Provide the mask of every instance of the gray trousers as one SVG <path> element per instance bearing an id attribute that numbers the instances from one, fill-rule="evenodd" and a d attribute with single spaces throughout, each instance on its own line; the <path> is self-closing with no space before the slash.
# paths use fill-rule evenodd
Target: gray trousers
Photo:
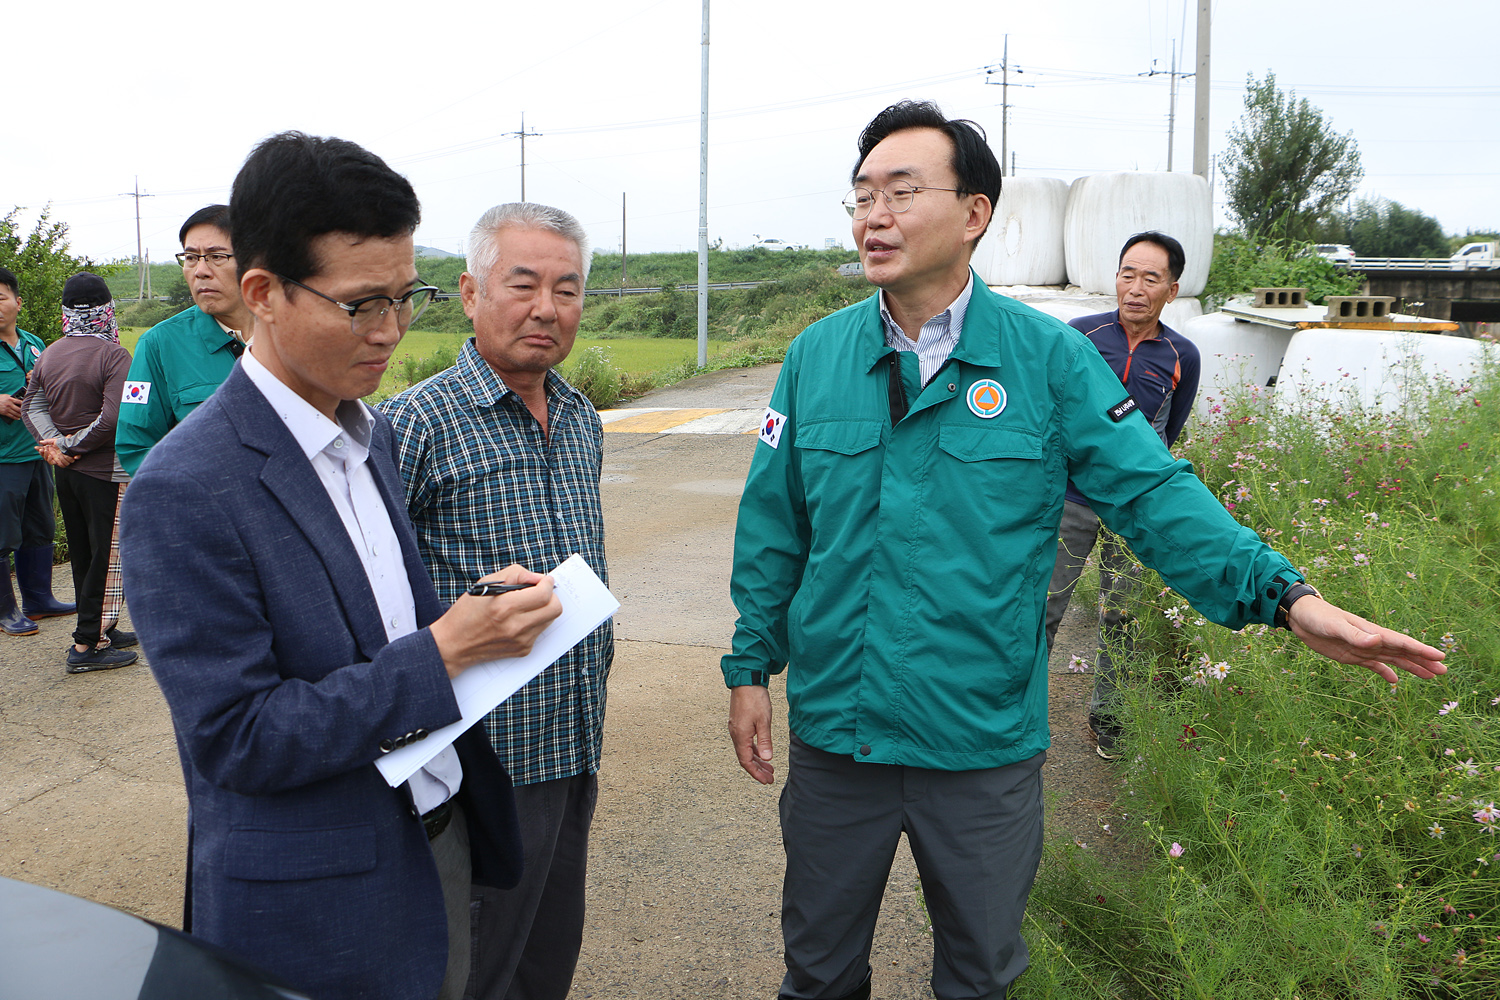
<path id="1" fill-rule="evenodd" d="M 436 1000 L 461 1000 L 470 973 L 471 943 L 469 908 L 471 885 L 471 858 L 466 816 L 461 807 L 455 801 L 452 818 L 447 828 L 430 842 L 442 884 L 449 935 L 449 953 L 445 976 Z"/>
<path id="2" fill-rule="evenodd" d="M 1127 626 L 1130 619 L 1128 599 L 1139 580 L 1140 566 L 1117 536 L 1104 530 L 1104 538 L 1099 542 L 1100 556 L 1099 618 L 1094 686 L 1089 705 L 1090 715 L 1111 715 L 1118 699 L 1119 674 L 1110 651 L 1129 653 L 1133 646 Z M 1049 589 L 1046 613 L 1046 641 L 1050 655 L 1055 635 L 1086 561 L 1101 533 L 1100 520 L 1088 506 L 1066 500 L 1060 530 L 1060 538 L 1054 570 Z"/>
<path id="3" fill-rule="evenodd" d="M 467 996 L 476 1000 L 564 1000 L 569 993 L 581 946 L 585 912 L 585 886 L 588 840 L 597 797 L 597 775 L 587 774 L 514 787 L 524 854 L 524 868 L 519 885 L 507 891 L 475 886 L 472 904 L 474 935 L 474 973 Z"/>
<path id="4" fill-rule="evenodd" d="M 1029 956 L 1019 928 L 1041 856 L 1043 833 L 1042 768 L 1045 752 L 1019 763 L 991 769 L 952 772 L 863 762 L 811 748 L 793 735 L 789 752 L 789 771 L 779 804 L 787 863 L 781 912 L 787 970 L 780 992 L 783 998 L 838 998 L 857 989 L 868 973 L 874 927 L 901 832 L 905 832 L 918 869 L 934 936 L 932 988 L 939 1000 L 1003 1000 L 1007 985 L 1025 969 Z"/>

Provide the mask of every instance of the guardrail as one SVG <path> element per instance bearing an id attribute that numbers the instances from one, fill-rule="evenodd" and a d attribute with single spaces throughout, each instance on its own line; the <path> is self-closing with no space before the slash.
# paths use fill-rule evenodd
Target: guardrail
<path id="1" fill-rule="evenodd" d="M 624 288 L 593 288 L 585 290 L 585 295 L 628 295 L 651 294 L 663 291 L 666 286 L 656 286 L 654 287 Z M 759 281 L 708 283 L 708 290 L 747 289 L 774 282 L 778 279 L 767 279 Z M 676 284 L 677 290 L 694 291 L 699 287 L 696 282 Z"/>
<path id="2" fill-rule="evenodd" d="M 629 288 L 591 288 L 585 290 L 585 296 L 607 295 L 612 296 L 652 294 L 662 292 L 667 286 L 648 286 Z M 711 290 L 747 289 L 774 282 L 778 279 L 767 279 L 759 281 L 731 282 L 710 283 L 707 287 Z M 461 297 L 458 292 L 439 292 L 433 297 L 437 301 L 457 300 Z M 696 282 L 678 284 L 676 288 L 686 291 L 695 291 L 698 286 Z"/>
<path id="3" fill-rule="evenodd" d="M 1457 260 L 1449 258 L 1355 257 L 1352 261 L 1336 261 L 1335 265 L 1357 271 L 1404 270 L 1447 271 L 1482 271 L 1500 268 L 1500 262 Z"/>

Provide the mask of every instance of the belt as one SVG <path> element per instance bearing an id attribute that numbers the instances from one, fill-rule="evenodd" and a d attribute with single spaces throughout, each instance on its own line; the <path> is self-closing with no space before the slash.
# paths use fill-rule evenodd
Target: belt
<path id="1" fill-rule="evenodd" d="M 450 798 L 420 817 L 430 841 L 435 839 L 444 832 L 451 822 L 453 811 L 453 800 Z"/>

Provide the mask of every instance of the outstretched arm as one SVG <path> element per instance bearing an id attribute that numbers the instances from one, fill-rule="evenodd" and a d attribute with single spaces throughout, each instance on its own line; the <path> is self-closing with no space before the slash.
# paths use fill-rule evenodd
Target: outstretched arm
<path id="1" fill-rule="evenodd" d="M 1370 669 L 1390 683 L 1397 683 L 1395 667 L 1425 680 L 1446 673 L 1445 653 L 1402 633 L 1379 626 L 1313 595 L 1296 599 L 1286 617 L 1291 630 L 1313 650 L 1333 660 Z"/>

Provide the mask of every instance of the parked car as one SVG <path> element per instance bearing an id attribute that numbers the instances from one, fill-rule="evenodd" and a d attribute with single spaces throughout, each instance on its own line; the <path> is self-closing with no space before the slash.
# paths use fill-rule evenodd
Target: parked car
<path id="1" fill-rule="evenodd" d="M 1476 269 L 1492 269 L 1500 266 L 1500 242 L 1492 241 L 1466 243 L 1460 250 L 1451 257 L 1453 270 Z"/>
<path id="2" fill-rule="evenodd" d="M 842 276 L 859 276 L 863 274 L 863 265 L 860 261 L 855 261 L 839 265 L 837 269 L 837 273 Z"/>
<path id="3" fill-rule="evenodd" d="M 40 1000 L 44 998 L 88 998 L 92 1000 L 182 1000 L 186 998 L 213 998 L 217 1000 L 309 1000 L 306 995 L 289 987 L 240 958 L 202 940 L 107 906 L 20 881 L 0 877 L 0 1000 Z"/>
<path id="4" fill-rule="evenodd" d="M 1320 256 L 1337 264 L 1347 265 L 1353 262 L 1356 255 L 1349 245 L 1335 244 L 1319 244 L 1314 247 L 1315 252 Z"/>
<path id="5" fill-rule="evenodd" d="M 798 249 L 796 246 L 781 240 L 772 238 L 768 238 L 760 240 L 750 245 L 752 250 L 758 248 L 775 252 Z"/>

